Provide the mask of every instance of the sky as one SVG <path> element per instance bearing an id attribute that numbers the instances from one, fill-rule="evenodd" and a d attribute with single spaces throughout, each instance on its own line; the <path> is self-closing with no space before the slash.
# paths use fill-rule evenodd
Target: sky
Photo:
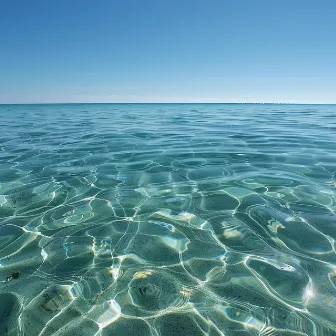
<path id="1" fill-rule="evenodd" d="M 328 0 L 129 0 L 0 0 L 0 103 L 115 102 L 257 102 L 302 103 L 336 103 L 336 0 Z"/>

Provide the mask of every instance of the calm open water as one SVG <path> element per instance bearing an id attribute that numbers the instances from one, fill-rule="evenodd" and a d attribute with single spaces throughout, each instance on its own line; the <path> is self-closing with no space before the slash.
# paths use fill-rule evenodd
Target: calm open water
<path id="1" fill-rule="evenodd" d="M 205 104 L 72 104 L 66 105 L 1 105 L 0 111 L 0 335 L 57 336 L 134 335 L 170 336 L 269 335 L 336 335 L 336 259 L 335 250 L 336 228 L 336 106 L 309 105 Z"/>

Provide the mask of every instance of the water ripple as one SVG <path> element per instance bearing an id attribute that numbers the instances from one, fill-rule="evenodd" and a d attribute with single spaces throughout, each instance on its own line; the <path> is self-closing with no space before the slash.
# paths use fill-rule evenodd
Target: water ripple
<path id="1" fill-rule="evenodd" d="M 74 104 L 70 105 L 16 105 L 0 106 L 0 282 L 0 335 L 88 335 L 150 335 L 154 336 L 191 335 L 308 335 L 336 335 L 336 259 L 335 250 L 336 228 L 336 158 L 332 149 L 336 147 L 334 114 L 336 106 L 278 105 L 127 104 Z"/>

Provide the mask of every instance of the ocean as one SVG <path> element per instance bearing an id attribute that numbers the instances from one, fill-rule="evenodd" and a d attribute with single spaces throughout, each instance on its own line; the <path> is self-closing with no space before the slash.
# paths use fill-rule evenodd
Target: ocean
<path id="1" fill-rule="evenodd" d="M 335 250 L 336 228 L 336 105 L 226 104 L 51 104 L 47 105 L 0 105 L 0 335 L 55 335 L 105 336 L 109 335 L 194 336 L 244 335 L 301 336 L 336 335 L 336 259 Z"/>

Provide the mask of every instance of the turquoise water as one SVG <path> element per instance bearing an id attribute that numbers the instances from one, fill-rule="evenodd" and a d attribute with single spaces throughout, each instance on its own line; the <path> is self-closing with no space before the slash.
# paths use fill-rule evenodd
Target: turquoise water
<path id="1" fill-rule="evenodd" d="M 1 105 L 0 113 L 0 335 L 88 335 L 150 335 L 155 336 L 198 335 L 336 335 L 336 259 L 335 250 L 336 228 L 336 106 L 310 105 L 202 104 L 79 104 L 75 105 Z"/>

